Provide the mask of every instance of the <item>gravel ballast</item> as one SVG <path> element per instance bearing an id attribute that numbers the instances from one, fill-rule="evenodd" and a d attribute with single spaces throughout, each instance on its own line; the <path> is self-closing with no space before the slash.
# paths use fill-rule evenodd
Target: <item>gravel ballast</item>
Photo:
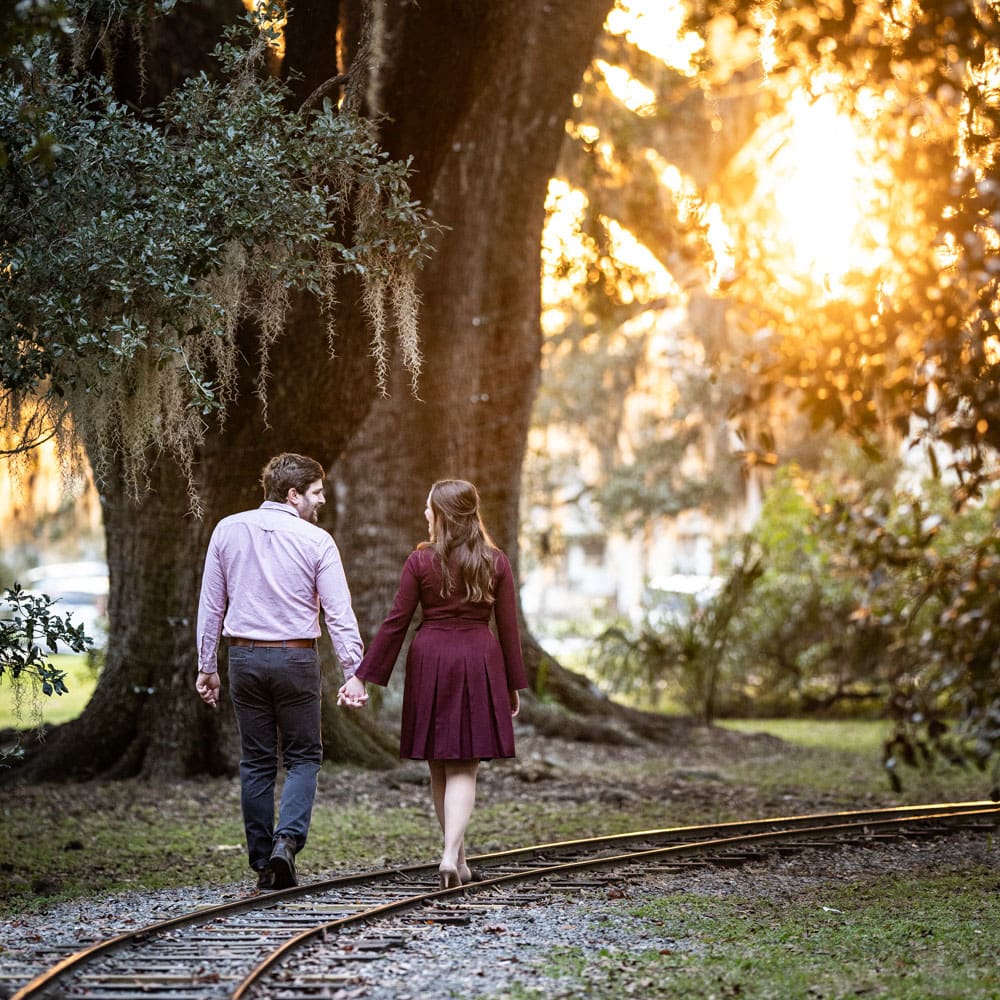
<path id="1" fill-rule="evenodd" d="M 992 868 L 1000 877 L 1000 850 L 984 833 L 957 833 L 938 840 L 902 840 L 876 846 L 813 850 L 734 868 L 709 868 L 676 874 L 631 875 L 606 887 L 564 887 L 543 892 L 540 898 L 523 906 L 499 905 L 475 912 L 467 925 L 409 922 L 396 930 L 403 942 L 373 961 L 351 963 L 346 979 L 339 977 L 325 992 L 332 1000 L 409 1000 L 457 997 L 503 997 L 516 983 L 551 997 L 571 995 L 550 968 L 553 950 L 571 946 L 590 954 L 606 948 L 632 954 L 652 950 L 671 955 L 698 949 L 699 942 L 673 933 L 668 919 L 652 925 L 629 912 L 638 904 L 655 897 L 674 896 L 682 909 L 684 894 L 705 897 L 767 898 L 792 902 L 813 901 L 822 908 L 824 890 L 849 883 L 947 868 L 952 871 Z M 204 905 L 216 904 L 245 894 L 250 887 L 245 883 L 97 897 L 56 905 L 41 913 L 16 917 L 0 927 L 0 996 L 7 996 L 60 958 L 99 941 Z M 326 945 L 315 945 L 297 960 L 297 967 L 323 971 L 323 948 L 342 949 L 360 936 L 383 933 L 372 928 L 335 937 Z"/>

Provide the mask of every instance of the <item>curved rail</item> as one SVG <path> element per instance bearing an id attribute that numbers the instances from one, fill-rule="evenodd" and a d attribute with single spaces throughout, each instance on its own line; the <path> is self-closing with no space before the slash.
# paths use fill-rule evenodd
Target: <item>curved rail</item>
<path id="1" fill-rule="evenodd" d="M 222 935 L 222 923 L 249 913 L 257 921 L 250 926 L 225 925 L 232 940 L 211 939 L 237 954 L 244 970 L 204 986 L 204 996 L 226 996 L 240 1000 L 291 952 L 318 937 L 450 897 L 599 868 L 611 868 L 666 858 L 725 853 L 739 847 L 768 844 L 802 837 L 823 840 L 854 833 L 870 836 L 883 832 L 907 832 L 907 825 L 974 820 L 991 816 L 993 823 L 1000 821 L 999 803 L 980 801 L 827 813 L 650 830 L 534 845 L 469 858 L 486 877 L 461 887 L 426 891 L 426 879 L 437 879 L 436 865 L 418 865 L 346 875 L 197 910 L 113 937 L 68 956 L 12 994 L 11 1000 L 58 996 L 57 985 L 97 964 L 101 959 L 129 948 L 163 944 L 168 956 L 178 930 L 197 927 Z M 163 978 L 173 984 L 162 995 L 175 995 L 178 982 L 197 983 L 194 973 L 177 971 Z M 331 908 L 348 912 L 332 920 L 317 920 L 318 913 Z M 141 985 L 142 995 L 156 998 L 155 976 Z M 300 913 L 293 908 L 311 898 L 314 913 Z M 225 978 L 231 983 L 239 977 L 231 992 L 223 993 Z M 101 997 L 100 986 L 88 986 L 88 994 Z M 116 982 L 129 979 L 129 973 L 116 973 Z M 283 938 L 269 946 L 267 937 Z M 244 954 L 256 947 L 257 955 Z"/>
<path id="2" fill-rule="evenodd" d="M 232 994 L 232 1000 L 243 1000 L 268 972 L 290 954 L 312 940 L 355 925 L 367 923 L 385 916 L 415 908 L 429 901 L 471 892 L 478 892 L 512 883 L 570 874 L 600 868 L 614 868 L 645 861 L 730 850 L 734 848 L 783 841 L 802 835 L 831 838 L 865 830 L 902 832 L 906 824 L 915 822 L 937 822 L 945 819 L 972 818 L 993 814 L 1000 818 L 1000 806 L 990 802 L 988 807 L 965 810 L 949 808 L 943 812 L 882 818 L 867 818 L 844 823 L 810 825 L 809 821 L 827 817 L 793 817 L 769 822 L 791 824 L 780 830 L 734 833 L 728 836 L 682 842 L 661 847 L 541 866 L 485 879 L 459 887 L 440 890 L 408 899 L 403 899 L 310 928 L 285 942 L 252 969 Z M 564 843 L 559 845 L 605 843 L 620 839 L 612 836 Z M 770 821 L 752 821 L 748 823 L 723 824 L 710 829 L 765 825 Z M 505 854 L 522 854 L 522 848 Z M 629 840 L 641 834 L 627 834 Z M 688 827 L 689 832 L 704 828 Z M 851 814 L 826 814 L 834 816 Z"/>

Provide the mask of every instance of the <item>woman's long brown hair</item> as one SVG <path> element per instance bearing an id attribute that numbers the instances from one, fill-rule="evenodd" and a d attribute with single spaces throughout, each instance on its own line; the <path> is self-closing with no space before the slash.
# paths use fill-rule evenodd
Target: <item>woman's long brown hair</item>
<path id="1" fill-rule="evenodd" d="M 442 597 L 454 592 L 456 582 L 452 577 L 452 567 L 457 568 L 460 583 L 464 584 L 466 599 L 472 602 L 493 602 L 496 572 L 494 557 L 496 549 L 481 520 L 478 493 L 474 485 L 465 480 L 439 480 L 430 488 L 429 505 L 433 515 L 431 541 L 423 545 L 433 549 L 438 557 L 442 576 Z"/>

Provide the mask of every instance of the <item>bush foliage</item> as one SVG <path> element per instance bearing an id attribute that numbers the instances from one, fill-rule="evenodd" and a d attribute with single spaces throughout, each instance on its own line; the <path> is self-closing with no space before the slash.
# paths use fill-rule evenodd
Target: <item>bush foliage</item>
<path id="1" fill-rule="evenodd" d="M 74 652 L 83 653 L 91 643 L 82 624 L 73 624 L 70 613 L 65 616 L 54 614 L 51 609 L 56 602 L 46 595 L 30 594 L 16 584 L 5 590 L 0 619 L 0 684 L 7 682 L 14 692 L 15 714 L 21 715 L 27 693 L 30 712 L 37 724 L 41 722 L 41 697 L 66 694 L 65 672 L 54 665 L 48 657 L 57 651 L 60 641 Z M 2 750 L 0 754 L 0 762 L 7 756 L 16 755 L 16 751 Z"/>
<path id="2" fill-rule="evenodd" d="M 992 529 L 1000 493 L 989 493 L 979 504 L 954 512 L 947 489 L 933 483 L 911 493 L 888 488 L 878 480 L 848 482 L 829 474 L 808 475 L 792 467 L 779 470 L 754 531 L 741 544 L 724 588 L 712 602 L 677 620 L 657 620 L 654 610 L 637 630 L 618 627 L 605 631 L 598 646 L 596 670 L 616 691 L 673 693 L 702 717 L 817 713 L 887 713 L 896 727 L 885 748 L 885 765 L 894 784 L 898 782 L 899 765 L 932 766 L 939 761 L 985 769 L 993 762 L 993 781 L 1000 763 L 1000 700 L 995 679 L 1000 671 L 1000 539 Z"/>

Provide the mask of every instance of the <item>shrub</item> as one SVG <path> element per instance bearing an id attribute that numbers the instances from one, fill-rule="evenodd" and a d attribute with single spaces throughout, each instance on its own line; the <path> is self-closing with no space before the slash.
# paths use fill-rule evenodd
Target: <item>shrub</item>
<path id="1" fill-rule="evenodd" d="M 5 681 L 11 685 L 14 693 L 15 714 L 20 718 L 24 705 L 24 697 L 27 692 L 32 715 L 37 725 L 41 724 L 41 696 L 61 695 L 67 692 L 65 673 L 50 662 L 49 655 L 56 652 L 59 642 L 65 643 L 75 652 L 85 652 L 91 643 L 82 625 L 73 625 L 70 613 L 63 617 L 50 612 L 55 602 L 46 595 L 32 595 L 16 584 L 5 590 L 5 617 L 0 618 L 0 684 Z M 7 757 L 20 755 L 19 746 L 11 750 L 0 750 L 0 764 Z"/>

